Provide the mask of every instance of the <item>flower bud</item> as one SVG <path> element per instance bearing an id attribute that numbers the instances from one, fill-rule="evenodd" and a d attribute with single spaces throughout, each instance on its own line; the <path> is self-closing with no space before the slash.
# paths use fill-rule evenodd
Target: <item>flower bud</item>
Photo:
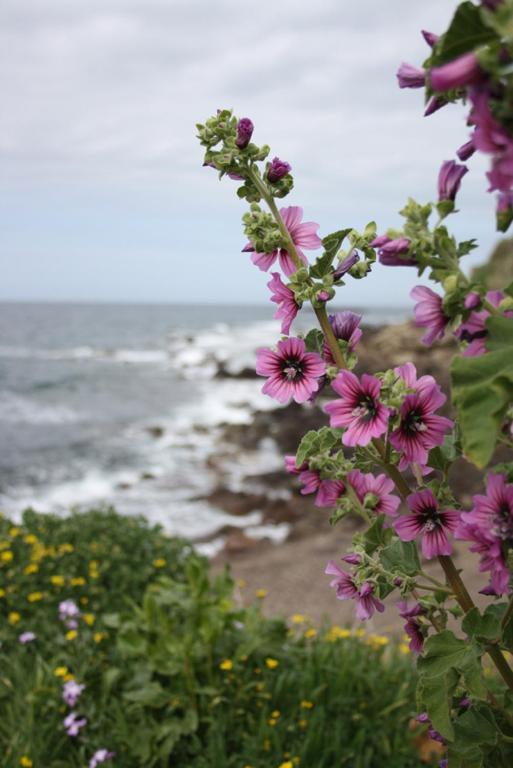
<path id="1" fill-rule="evenodd" d="M 501 192 L 498 198 L 496 212 L 496 229 L 502 232 L 506 232 L 513 220 L 513 192 Z"/>
<path id="2" fill-rule="evenodd" d="M 422 29 L 421 33 L 424 38 L 424 39 L 428 45 L 432 48 L 436 43 L 439 38 L 439 36 L 431 32 Z"/>
<path id="3" fill-rule="evenodd" d="M 455 88 L 459 88 L 479 82 L 483 76 L 476 54 L 471 52 L 462 55 L 442 66 L 433 68 L 430 73 L 430 79 L 431 85 L 434 90 L 444 92 Z"/>
<path id="4" fill-rule="evenodd" d="M 237 125 L 237 131 L 236 144 L 239 149 L 243 149 L 247 147 L 251 139 L 253 133 L 254 127 L 252 121 L 248 118 L 241 118 Z"/>
<path id="5" fill-rule="evenodd" d="M 405 237 L 401 237 L 390 241 L 385 244 L 379 249 L 378 254 L 380 263 L 386 266 L 416 266 L 417 262 L 414 256 L 404 258 L 400 258 L 402 254 L 407 254 L 411 243 L 409 239 Z"/>
<path id="6" fill-rule="evenodd" d="M 471 291 L 466 297 L 464 301 L 464 307 L 467 309 L 475 309 L 480 306 L 481 302 L 481 297 L 477 292 Z"/>
<path id="7" fill-rule="evenodd" d="M 468 168 L 464 165 L 459 165 L 454 161 L 445 161 L 441 166 L 438 178 L 438 197 L 440 201 L 445 200 L 454 201 L 464 175 L 468 172 Z"/>
<path id="8" fill-rule="evenodd" d="M 267 173 L 267 178 L 269 182 L 273 184 L 276 183 L 290 172 L 291 168 L 290 164 L 284 161 L 281 161 L 278 157 L 274 157 L 271 163 L 268 168 Z"/>
<path id="9" fill-rule="evenodd" d="M 437 97 L 432 97 L 427 104 L 424 112 L 424 116 L 429 116 L 445 106 L 448 102 L 441 98 Z"/>
<path id="10" fill-rule="evenodd" d="M 340 262 L 333 272 L 333 280 L 338 280 L 350 270 L 359 260 L 359 256 L 356 250 L 353 250 L 345 259 Z"/>
<path id="11" fill-rule="evenodd" d="M 321 290 L 317 292 L 315 299 L 320 302 L 325 302 L 329 300 L 330 298 L 330 293 L 325 290 Z"/>
<path id="12" fill-rule="evenodd" d="M 400 66 L 396 74 L 400 88 L 420 88 L 424 87 L 426 78 L 425 70 L 403 62 Z"/>
<path id="13" fill-rule="evenodd" d="M 456 152 L 457 156 L 461 161 L 465 161 L 473 155 L 475 151 L 475 146 L 472 138 L 462 145 Z"/>

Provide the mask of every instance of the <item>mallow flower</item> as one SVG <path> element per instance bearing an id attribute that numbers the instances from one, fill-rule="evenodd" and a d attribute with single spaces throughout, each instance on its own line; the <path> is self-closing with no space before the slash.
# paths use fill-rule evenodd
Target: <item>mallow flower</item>
<path id="1" fill-rule="evenodd" d="M 319 388 L 319 378 L 325 374 L 326 364 L 318 354 L 313 352 L 307 352 L 304 340 L 294 337 L 290 337 L 277 343 L 277 351 L 265 348 L 257 349 L 257 358 L 256 371 L 258 375 L 268 377 L 261 391 L 282 403 L 287 403 L 292 399 L 299 403 L 306 402 Z"/>
<path id="2" fill-rule="evenodd" d="M 317 233 L 320 224 L 313 222 L 302 222 L 303 210 L 300 206 L 288 206 L 280 209 L 280 214 L 294 244 L 298 256 L 303 263 L 307 265 L 308 261 L 303 249 L 317 249 L 323 244 Z M 288 277 L 298 269 L 285 247 L 276 249 L 270 253 L 256 253 L 253 245 L 250 241 L 244 248 L 243 252 L 252 252 L 251 260 L 261 271 L 268 271 L 278 258 L 282 270 Z"/>
<path id="3" fill-rule="evenodd" d="M 333 388 L 342 398 L 336 399 L 326 405 L 325 410 L 330 416 L 330 426 L 338 428 L 342 427 L 346 428 L 342 438 L 343 445 L 352 446 L 365 446 L 374 438 L 379 437 L 386 431 L 390 412 L 379 399 L 381 388 L 381 382 L 374 376 L 364 373 L 360 381 L 355 374 L 347 370 L 341 370 L 332 383 Z"/>
<path id="4" fill-rule="evenodd" d="M 278 308 L 273 318 L 282 320 L 281 328 L 281 332 L 286 335 L 290 332 L 290 327 L 300 308 L 295 299 L 294 292 L 286 285 L 282 281 L 278 272 L 272 273 L 272 279 L 267 285 L 271 292 L 271 301 L 277 304 Z"/>
<path id="5" fill-rule="evenodd" d="M 430 489 L 426 488 L 407 497 L 407 503 L 411 512 L 396 519 L 392 524 L 401 541 L 413 541 L 418 535 L 422 537 L 421 547 L 423 555 L 428 559 L 443 555 L 450 555 L 452 551 L 452 546 L 448 539 L 447 534 L 454 531 L 459 523 L 460 513 L 454 509 L 440 510 L 437 500 Z"/>

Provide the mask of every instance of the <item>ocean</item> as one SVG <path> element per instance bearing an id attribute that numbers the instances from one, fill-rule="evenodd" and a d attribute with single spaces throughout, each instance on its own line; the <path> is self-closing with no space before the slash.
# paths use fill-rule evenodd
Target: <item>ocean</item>
<path id="1" fill-rule="evenodd" d="M 16 518 L 28 505 L 40 511 L 67 514 L 71 508 L 85 509 L 94 505 L 113 504 L 122 515 L 142 514 L 163 526 L 169 533 L 199 539 L 210 537 L 227 523 L 244 526 L 256 536 L 268 535 L 256 512 L 241 519 L 223 513 L 202 500 L 218 479 L 209 468 L 208 458 L 217 451 L 223 423 L 245 424 L 251 421 L 253 411 L 275 408 L 277 404 L 260 392 L 262 380 L 236 376 L 245 369 L 254 368 L 256 347 L 273 344 L 279 337 L 279 326 L 266 306 L 219 306 L 108 304 L 44 304 L 0 303 L 0 509 Z M 245 477 L 282 466 L 282 458 L 269 438 L 252 456 L 234 456 L 226 470 L 226 482 L 235 488 Z M 373 324 L 405 320 L 407 310 L 373 310 L 364 312 L 365 322 Z M 313 325 L 313 317 L 302 312 L 303 329 Z"/>

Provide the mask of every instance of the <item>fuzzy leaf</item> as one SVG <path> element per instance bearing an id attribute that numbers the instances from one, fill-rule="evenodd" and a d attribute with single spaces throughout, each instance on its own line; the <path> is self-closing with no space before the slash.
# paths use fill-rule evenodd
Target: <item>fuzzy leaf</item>
<path id="1" fill-rule="evenodd" d="M 381 553 L 380 558 L 381 562 L 386 569 L 390 571 L 398 571 L 410 576 L 416 575 L 420 570 L 420 564 L 417 547 L 414 542 L 404 542 L 399 539 L 395 539 L 392 543 L 385 547 Z"/>
<path id="2" fill-rule="evenodd" d="M 450 703 L 455 686 L 456 686 L 458 677 L 452 672 L 432 678 L 421 677 L 418 684 L 417 691 L 418 709 L 427 711 L 435 729 L 446 739 L 451 740 L 454 738 L 454 730 L 451 722 L 450 709 Z"/>
<path id="3" fill-rule="evenodd" d="M 346 228 L 329 234 L 322 239 L 322 243 L 326 254 L 330 255 L 332 260 L 341 246 L 344 239 L 352 230 L 352 228 Z"/>

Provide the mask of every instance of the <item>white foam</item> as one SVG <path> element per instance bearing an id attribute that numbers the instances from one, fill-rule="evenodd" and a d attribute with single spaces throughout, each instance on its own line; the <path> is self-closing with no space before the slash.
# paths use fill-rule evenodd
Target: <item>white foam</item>
<path id="1" fill-rule="evenodd" d="M 36 400 L 7 391 L 0 391 L 0 423 L 60 424 L 80 421 L 82 416 L 68 407 L 63 405 L 42 403 Z"/>

